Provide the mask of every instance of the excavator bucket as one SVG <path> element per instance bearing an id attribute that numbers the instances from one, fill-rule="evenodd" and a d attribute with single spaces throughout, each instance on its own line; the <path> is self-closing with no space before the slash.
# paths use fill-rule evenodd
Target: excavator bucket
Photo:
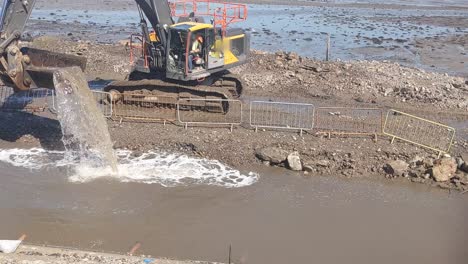
<path id="1" fill-rule="evenodd" d="M 24 48 L 20 51 L 22 51 L 23 55 L 29 57 L 29 65 L 25 69 L 30 78 L 32 82 L 31 85 L 35 87 L 42 88 L 54 88 L 53 78 L 53 74 L 58 68 L 79 67 L 83 72 L 86 67 L 86 58 L 78 56 L 58 53 L 42 50 L 31 48 Z"/>
<path id="2" fill-rule="evenodd" d="M 43 50 L 32 48 L 23 48 L 21 50 L 23 54 L 29 56 L 31 63 L 31 65 L 35 67 L 56 68 L 74 67 L 75 66 L 80 67 L 83 72 L 86 68 L 87 61 L 85 57 L 66 54 L 59 53 Z"/>
<path id="3" fill-rule="evenodd" d="M 58 53 L 49 51 L 32 48 L 23 48 L 18 52 L 13 46 L 8 53 L 8 71 L 4 71 L 9 75 L 3 74 L 2 79 L 4 83 L 15 88 L 17 90 L 26 90 L 30 88 L 45 88 L 54 89 L 53 79 L 53 72 L 60 68 L 77 67 L 84 71 L 86 67 L 86 57 Z"/>

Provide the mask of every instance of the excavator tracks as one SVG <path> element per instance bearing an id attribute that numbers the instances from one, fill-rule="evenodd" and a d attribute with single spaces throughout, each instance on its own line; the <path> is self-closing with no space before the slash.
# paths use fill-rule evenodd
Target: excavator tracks
<path id="1" fill-rule="evenodd" d="M 115 105 L 131 105 L 139 107 L 147 111 L 151 111 L 155 109 L 176 109 L 178 106 L 180 111 L 197 111 L 224 114 L 229 112 L 230 104 L 229 100 L 239 98 L 242 92 L 242 83 L 233 75 L 230 74 L 223 77 L 209 85 L 200 84 L 195 86 L 186 85 L 178 83 L 167 82 L 159 79 L 150 79 L 134 80 L 116 81 L 109 84 L 104 88 L 104 92 L 109 92 L 112 96 L 107 100 L 112 102 Z"/>

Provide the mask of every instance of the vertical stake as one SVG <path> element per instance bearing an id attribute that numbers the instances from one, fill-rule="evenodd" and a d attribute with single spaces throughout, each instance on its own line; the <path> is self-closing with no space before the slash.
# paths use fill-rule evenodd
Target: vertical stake
<path id="1" fill-rule="evenodd" d="M 185 130 L 189 129 L 188 128 L 188 123 L 185 123 Z"/>
<path id="2" fill-rule="evenodd" d="M 230 129 L 231 134 L 233 131 L 233 126 L 235 125 L 231 124 Z"/>
<path id="3" fill-rule="evenodd" d="M 229 248 L 228 263 L 229 264 L 231 264 L 231 256 L 232 250 L 232 246 L 230 243 Z"/>
<path id="4" fill-rule="evenodd" d="M 327 33 L 326 50 L 326 61 L 329 61 L 330 59 L 331 42 L 331 38 L 330 33 Z"/>

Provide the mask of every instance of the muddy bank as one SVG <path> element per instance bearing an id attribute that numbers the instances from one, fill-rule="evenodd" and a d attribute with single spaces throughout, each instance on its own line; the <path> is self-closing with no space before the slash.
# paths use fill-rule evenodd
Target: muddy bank
<path id="1" fill-rule="evenodd" d="M 123 122 L 116 121 L 107 123 L 115 149 L 127 149 L 133 152 L 132 156 L 139 157 L 149 151 L 162 151 L 172 153 L 183 153 L 193 157 L 218 160 L 235 168 L 247 168 L 258 165 L 277 166 L 290 169 L 290 165 L 286 162 L 287 155 L 296 152 L 300 159 L 300 175 L 306 177 L 329 176 L 347 178 L 390 179 L 388 180 L 401 179 L 409 183 L 415 183 L 448 189 L 463 191 L 468 190 L 468 175 L 462 168 L 468 169 L 462 162 L 467 160 L 468 141 L 458 137 L 451 153 L 455 160 L 449 161 L 449 170 L 442 172 L 442 180 L 433 172 L 441 160 L 436 152 L 398 141 L 391 144 L 391 138 L 385 137 L 362 136 L 358 137 L 338 136 L 330 137 L 306 133 L 301 136 L 296 133 L 276 131 L 256 131 L 248 126 L 236 128 L 232 133 L 228 128 L 214 128 L 192 127 L 185 129 L 182 125 L 170 124 Z M 47 143 L 50 138 L 60 138 L 62 132 L 56 127 L 53 114 L 46 119 L 25 114 L 11 114 L 6 117 L 3 113 L 0 122 L 7 126 L 13 122 L 24 125 L 15 126 L 0 134 L 0 148 L 31 148 L 36 147 L 61 150 L 61 145 L 54 149 Z M 270 149 L 276 152 L 285 153 L 280 161 L 273 161 L 260 155 L 264 149 Z M 39 123 L 34 129 L 43 131 L 43 134 L 30 134 L 29 123 Z M 455 164 L 455 171 L 451 169 L 450 164 Z M 18 135 L 12 139 L 11 134 Z"/>
<path id="2" fill-rule="evenodd" d="M 462 170 L 457 171 L 458 163 L 463 164 L 467 159 L 466 152 L 468 145 L 467 141 L 459 140 L 452 155 L 457 158 L 454 172 L 446 172 L 447 179 L 440 180 L 435 178 L 433 170 L 439 160 L 438 154 L 412 145 L 399 142 L 390 145 L 390 138 L 382 137 L 376 141 L 371 137 L 333 137 L 329 139 L 324 136 L 316 135 L 301 135 L 285 132 L 274 132 L 264 131 L 256 132 L 251 129 L 237 129 L 231 133 L 227 128 L 221 129 L 191 128 L 186 130 L 182 127 L 170 125 L 165 126 L 156 124 L 139 124 L 137 128 L 134 124 L 126 123 L 118 125 L 114 123 L 110 129 L 117 148 L 128 148 L 139 153 L 156 148 L 184 153 L 210 159 L 217 159 L 236 168 L 248 167 L 253 164 L 260 164 L 284 167 L 291 170 L 291 165 L 286 160 L 290 154 L 296 152 L 300 159 L 298 169 L 306 177 L 314 177 L 319 175 L 336 176 L 347 178 L 384 178 L 391 179 L 400 178 L 405 179 L 409 182 L 426 184 L 432 186 L 463 191 L 468 189 L 468 174 Z M 273 154 L 265 158 L 259 153 L 268 148 L 273 149 Z M 394 169 L 393 162 L 400 162 L 404 164 L 402 169 Z M 281 158 L 273 162 L 271 157 L 277 157 L 278 150 Z M 133 136 L 136 130 L 140 131 L 137 137 Z M 465 160 L 460 161 L 462 154 Z"/>
<path id="3" fill-rule="evenodd" d="M 0 263 L 9 264 L 35 264 L 39 263 L 44 264 L 52 264 L 85 263 L 95 264 L 100 263 L 107 264 L 130 263 L 128 264 L 147 263 L 176 264 L 218 264 L 214 262 L 190 261 L 179 261 L 164 259 L 157 259 L 150 256 L 133 256 L 113 254 L 78 250 L 63 248 L 46 247 L 33 245 L 21 245 L 15 253 L 11 254 L 0 254 Z"/>
<path id="4" fill-rule="evenodd" d="M 252 99 L 301 102 L 313 103 L 317 106 L 363 107 L 394 108 L 439 122 L 453 124 L 464 124 L 468 118 L 466 114 L 468 107 L 468 85 L 465 79 L 444 74 L 433 73 L 418 69 L 406 68 L 394 63 L 370 61 L 344 62 L 326 62 L 305 58 L 293 53 L 278 52 L 274 54 L 263 52 L 254 52 L 251 62 L 233 70 L 244 82 L 245 86 L 241 100 L 247 105 Z M 380 138 L 375 143 L 372 137 L 336 137 L 329 139 L 312 134 L 300 135 L 287 132 L 257 132 L 248 127 L 235 129 L 231 134 L 227 128 L 192 128 L 185 130 L 181 125 L 170 125 L 123 122 L 110 122 L 109 126 L 115 148 L 140 152 L 155 149 L 186 153 L 200 157 L 216 159 L 235 167 L 241 167 L 262 162 L 255 157 L 258 150 L 267 147 L 278 147 L 290 153 L 296 151 L 301 155 L 304 164 L 313 166 L 312 175 L 340 175 L 346 177 L 403 177 L 413 182 L 419 182 L 444 188 L 466 190 L 466 178 L 463 173 L 455 177 L 454 181 L 447 183 L 436 182 L 431 175 L 432 165 L 437 159 L 436 153 L 424 150 L 418 147 L 399 142 L 391 145 L 388 138 Z M 89 42 L 74 43 L 60 39 L 60 51 L 85 56 L 90 59 L 90 79 L 119 74 L 113 71 L 113 63 L 121 62 L 128 54 L 121 45 L 102 45 Z M 16 126 L 12 128 L 20 130 L 13 133 L 5 131 L 3 141 L 16 142 L 10 135 L 30 135 L 39 139 L 34 146 L 48 146 L 40 142 L 47 142 L 43 134 L 33 133 L 29 130 L 21 131 L 27 126 Z M 467 152 L 468 145 L 462 125 L 457 127 L 460 131 L 452 153 L 455 158 Z M 409 166 L 404 172 L 393 175 L 386 170 L 390 161 L 403 161 Z M 37 47 L 48 48 L 57 40 L 53 38 L 40 38 L 31 44 Z M 15 117 L 4 116 L 4 124 L 10 123 Z M 419 164 L 426 159 L 430 159 L 429 163 Z M 8 143 L 3 146 L 11 146 L 15 143 Z"/>

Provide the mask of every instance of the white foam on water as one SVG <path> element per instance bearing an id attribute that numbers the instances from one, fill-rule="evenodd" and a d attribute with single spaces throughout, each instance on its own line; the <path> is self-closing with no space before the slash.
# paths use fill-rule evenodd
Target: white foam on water
<path id="1" fill-rule="evenodd" d="M 0 162 L 8 163 L 14 166 L 35 170 L 42 170 L 60 167 L 68 168 L 70 172 L 69 181 L 77 183 L 84 183 L 105 177 L 111 177 L 123 182 L 131 182 L 151 184 L 159 184 L 166 187 L 184 186 L 193 185 L 209 185 L 220 186 L 228 188 L 237 188 L 251 185 L 258 181 L 258 174 L 254 173 L 243 174 L 239 171 L 231 168 L 215 160 L 202 159 L 189 157 L 185 155 L 175 154 L 171 154 L 153 151 L 147 152 L 137 156 L 132 152 L 127 150 L 117 150 L 116 152 L 118 159 L 118 172 L 114 173 L 111 167 L 92 167 L 82 163 L 79 158 L 75 158 L 69 153 L 61 151 L 50 151 L 38 148 L 32 149 L 8 149 L 0 150 Z"/>

